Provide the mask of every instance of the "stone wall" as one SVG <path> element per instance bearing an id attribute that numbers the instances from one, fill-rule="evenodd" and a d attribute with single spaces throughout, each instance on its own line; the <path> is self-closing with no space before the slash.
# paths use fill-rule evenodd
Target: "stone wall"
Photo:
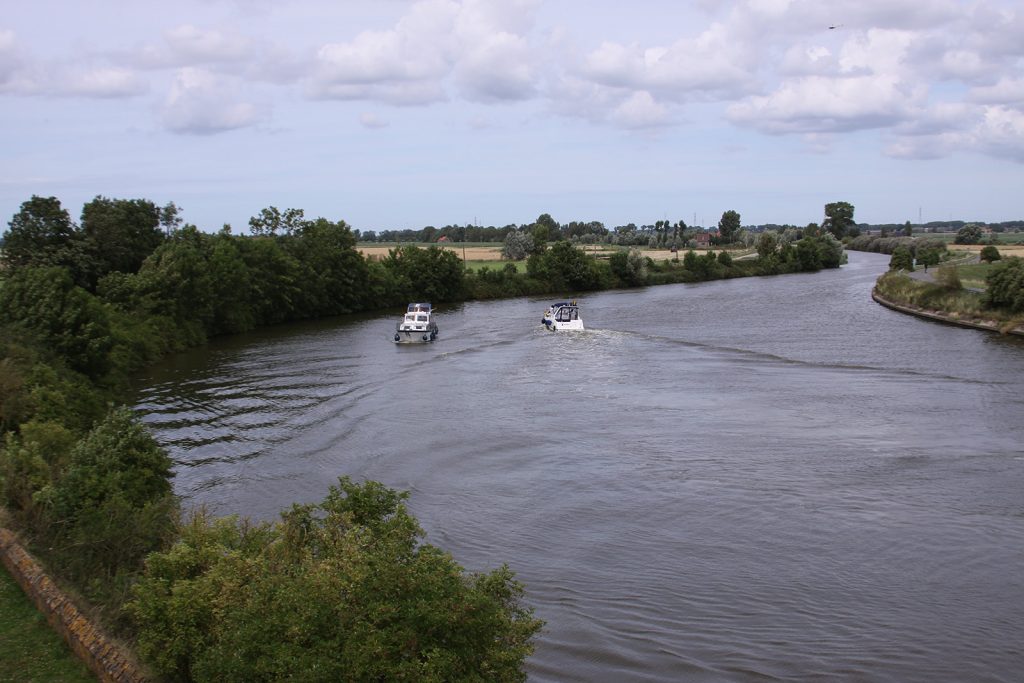
<path id="1" fill-rule="evenodd" d="M 145 683 L 148 679 L 142 674 L 129 656 L 88 619 L 45 573 L 41 566 L 18 542 L 14 534 L 7 529 L 0 527 L 0 560 L 51 625 L 65 640 L 73 651 L 97 676 L 102 683 Z"/>

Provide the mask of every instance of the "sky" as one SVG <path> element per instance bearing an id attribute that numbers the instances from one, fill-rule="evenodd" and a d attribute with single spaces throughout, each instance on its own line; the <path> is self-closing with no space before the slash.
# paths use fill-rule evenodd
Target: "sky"
<path id="1" fill-rule="evenodd" d="M 544 212 L 560 222 L 601 220 L 607 227 L 667 220 L 710 227 L 728 210 L 738 211 L 744 225 L 818 223 L 828 202 L 849 201 L 859 223 L 1024 220 L 1024 2 L 1018 0 L 570 0 L 93 0 L 0 0 L 0 213 L 3 227 L 32 195 L 56 196 L 76 221 L 84 204 L 97 196 L 177 204 L 185 221 L 211 232 L 229 223 L 238 234 L 263 207 L 294 208 L 366 231 L 457 224 L 529 224 Z"/>

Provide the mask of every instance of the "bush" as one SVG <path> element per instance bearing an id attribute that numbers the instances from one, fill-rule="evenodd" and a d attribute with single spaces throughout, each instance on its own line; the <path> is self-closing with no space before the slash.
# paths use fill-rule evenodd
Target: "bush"
<path id="1" fill-rule="evenodd" d="M 990 263 L 1000 260 L 1001 256 L 997 248 L 991 245 L 984 246 L 980 253 L 980 260 Z"/>
<path id="2" fill-rule="evenodd" d="M 986 278 L 985 303 L 991 306 L 1005 308 L 1014 313 L 1024 312 L 1024 259 L 1012 257 L 995 266 Z"/>
<path id="3" fill-rule="evenodd" d="M 176 546 L 149 558 L 147 576 L 137 585 L 131 609 L 139 627 L 138 650 L 160 673 L 188 681 L 232 680 L 263 681 L 291 679 L 300 671 L 302 680 L 524 681 L 523 662 L 532 651 L 532 639 L 542 625 L 520 602 L 523 591 L 506 566 L 487 574 L 467 576 L 448 554 L 421 541 L 422 531 L 403 503 L 407 496 L 370 481 L 359 486 L 344 476 L 320 505 L 293 506 L 278 523 L 254 525 L 234 519 L 211 522 L 201 513 L 186 525 Z"/>
<path id="4" fill-rule="evenodd" d="M 901 270 L 909 272 L 914 272 L 913 257 L 909 249 L 904 246 L 899 246 L 893 253 L 889 265 L 889 270 Z"/>
<path id="5" fill-rule="evenodd" d="M 129 410 L 124 408 L 114 411 L 71 450 L 66 469 L 60 467 L 53 484 L 40 491 L 34 499 L 45 508 L 54 561 L 75 581 L 103 579 L 116 583 L 116 577 L 140 569 L 145 555 L 161 548 L 172 537 L 177 510 L 170 483 L 171 461 Z"/>

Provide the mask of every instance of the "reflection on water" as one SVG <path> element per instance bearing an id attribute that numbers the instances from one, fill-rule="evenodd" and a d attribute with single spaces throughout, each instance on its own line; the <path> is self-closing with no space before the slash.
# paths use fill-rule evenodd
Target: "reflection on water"
<path id="1" fill-rule="evenodd" d="M 528 667 L 533 681 L 818 680 L 860 681 L 1017 680 L 1024 661 L 1024 421 L 1024 345 L 1020 341 L 916 320 L 879 307 L 868 294 L 887 258 L 855 253 L 841 271 L 592 294 L 580 298 L 587 333 L 547 333 L 539 325 L 545 301 L 525 299 L 467 304 L 438 311 L 441 338 L 428 346 L 395 346 L 389 339 L 397 313 L 280 328 L 220 341 L 153 368 L 143 382 L 136 406 L 177 463 L 176 489 L 191 502 L 266 519 L 290 503 L 320 500 L 339 475 L 376 479 L 411 492 L 410 506 L 434 541 L 472 570 L 508 562 L 527 585 L 529 601 L 549 624 Z"/>

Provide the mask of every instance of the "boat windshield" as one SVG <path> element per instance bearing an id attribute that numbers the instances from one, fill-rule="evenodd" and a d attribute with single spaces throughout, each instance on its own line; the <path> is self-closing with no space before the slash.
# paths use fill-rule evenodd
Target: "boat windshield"
<path id="1" fill-rule="evenodd" d="M 558 309 L 556 319 L 560 322 L 567 322 L 578 319 L 578 309 L 574 307 L 562 307 Z"/>

